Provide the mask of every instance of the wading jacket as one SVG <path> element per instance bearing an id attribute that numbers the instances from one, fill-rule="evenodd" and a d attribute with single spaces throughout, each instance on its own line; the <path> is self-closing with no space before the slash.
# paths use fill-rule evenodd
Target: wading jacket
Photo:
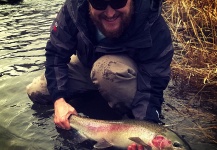
<path id="1" fill-rule="evenodd" d="M 134 0 L 134 12 L 131 23 L 121 37 L 115 40 L 110 40 L 106 38 L 99 42 L 96 39 L 96 29 L 89 17 L 88 0 L 66 0 L 66 1 L 51 26 L 51 30 L 50 39 L 47 43 L 46 48 L 46 69 L 45 74 L 48 85 L 48 89 L 54 101 L 60 97 L 67 98 L 67 89 L 66 85 L 68 78 L 68 70 L 67 63 L 69 63 L 71 54 L 76 54 L 82 63 L 87 67 L 91 67 L 96 59 L 103 55 L 108 54 L 122 53 L 126 54 L 134 60 L 138 66 L 137 85 L 137 91 L 132 104 L 131 107 L 132 112 L 135 118 L 140 119 L 145 119 L 154 121 L 158 121 L 158 115 L 161 111 L 161 107 L 163 100 L 163 90 L 167 87 L 170 77 L 170 65 L 173 54 L 173 49 L 171 37 L 169 29 L 161 15 L 161 0 Z"/>

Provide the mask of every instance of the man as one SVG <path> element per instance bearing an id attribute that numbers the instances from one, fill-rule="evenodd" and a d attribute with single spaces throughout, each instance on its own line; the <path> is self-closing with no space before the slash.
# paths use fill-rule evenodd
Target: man
<path id="1" fill-rule="evenodd" d="M 46 68 L 45 75 L 34 80 L 31 84 L 27 86 L 27 92 L 31 100 L 36 103 L 54 103 L 54 108 L 55 112 L 54 121 L 57 126 L 64 129 L 70 129 L 68 118 L 71 114 L 77 114 L 76 109 L 67 102 L 73 95 L 85 93 L 87 91 L 98 90 L 110 106 L 124 115 L 132 114 L 133 118 L 138 119 L 151 121 L 157 123 L 159 122 L 159 115 L 161 112 L 161 107 L 163 100 L 163 90 L 167 87 L 170 77 L 170 65 L 173 54 L 172 42 L 169 30 L 164 20 L 160 14 L 161 11 L 162 1 L 158 0 L 67 0 L 58 14 L 51 27 L 50 39 L 47 43 L 46 50 Z"/>

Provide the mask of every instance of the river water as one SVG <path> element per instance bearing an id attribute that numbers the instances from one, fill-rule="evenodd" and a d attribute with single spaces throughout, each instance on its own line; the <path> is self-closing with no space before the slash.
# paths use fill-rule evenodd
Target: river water
<path id="1" fill-rule="evenodd" d="M 55 0 L 51 1 L 47 0 L 25 0 L 22 4 L 14 5 L 0 5 L 0 120 L 0 150 L 35 149 L 54 149 L 54 144 L 59 134 L 58 133 L 53 124 L 52 114 L 53 112 L 52 107 L 47 109 L 48 106 L 44 107 L 37 107 L 30 102 L 25 92 L 25 86 L 31 82 L 33 78 L 42 73 L 44 66 L 44 48 L 49 36 L 49 28 L 58 11 L 63 3 L 63 0 Z"/>
<path id="2" fill-rule="evenodd" d="M 44 53 L 44 48 L 49 37 L 49 29 L 52 22 L 64 1 L 62 0 L 55 0 L 51 1 L 47 0 L 24 0 L 24 2 L 20 4 L 14 5 L 5 4 L 0 6 L 0 150 L 11 150 L 38 149 L 42 150 L 65 149 L 90 149 L 92 143 L 88 142 L 81 145 L 73 143 L 73 131 L 67 131 L 56 128 L 53 123 L 53 106 L 47 106 L 33 105 L 26 94 L 25 88 L 33 79 L 35 77 L 43 73 L 45 60 Z M 166 115 L 166 124 L 170 124 L 170 127 L 186 137 L 186 139 L 195 150 L 216 150 L 216 144 L 211 140 L 204 140 L 206 137 L 203 130 L 200 132 L 191 119 L 188 118 L 191 114 L 184 116 L 177 113 L 170 114 L 173 111 L 171 105 L 178 107 L 181 112 L 185 106 L 183 100 L 177 99 L 166 92 L 166 98 L 168 101 L 163 108 Z M 216 115 L 211 113 L 212 117 L 208 119 L 201 115 L 198 116 L 211 124 L 207 124 L 211 126 L 216 122 Z M 98 108 L 98 112 L 107 112 L 107 109 L 103 109 Z M 95 99 L 99 99 L 101 98 L 96 96 Z M 196 112 L 197 115 L 201 113 Z M 177 101 L 173 101 L 175 98 Z M 216 134 L 212 135 L 216 137 Z"/>

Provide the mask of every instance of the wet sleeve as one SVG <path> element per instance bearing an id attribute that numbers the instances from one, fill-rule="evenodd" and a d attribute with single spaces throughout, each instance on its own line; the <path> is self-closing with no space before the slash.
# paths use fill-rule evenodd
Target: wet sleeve
<path id="1" fill-rule="evenodd" d="M 172 43 L 171 35 L 168 27 L 164 19 L 160 16 L 156 21 L 151 28 L 150 32 L 152 44 L 149 48 L 143 49 L 139 51 L 137 57 L 140 61 L 137 61 L 138 72 L 137 77 L 137 90 L 133 101 L 132 108 L 133 113 L 135 118 L 139 119 L 143 119 L 155 122 L 159 122 L 159 116 L 161 113 L 161 106 L 164 100 L 163 96 L 163 92 L 166 88 L 169 82 L 170 78 L 170 65 L 173 57 L 174 49 Z"/>
<path id="2" fill-rule="evenodd" d="M 132 106 L 133 107 L 132 111 L 134 115 L 134 118 L 147 120 L 155 122 L 159 122 L 159 116 L 161 113 L 161 106 L 164 100 L 163 96 L 163 92 L 166 88 L 170 79 L 170 64 L 172 59 L 173 53 L 173 48 L 171 43 L 166 49 L 158 58 L 153 61 L 138 65 L 137 85 L 137 89 Z"/>
<path id="3" fill-rule="evenodd" d="M 61 8 L 61 9 L 56 18 L 53 22 L 50 29 L 51 31 L 50 35 L 50 39 L 47 43 L 45 50 L 46 50 L 45 56 L 46 56 L 45 72 L 45 76 L 47 80 L 47 87 L 53 101 L 57 100 L 59 98 L 66 98 L 67 96 L 67 90 L 68 72 L 68 68 L 67 64 L 70 62 L 70 58 L 72 54 L 75 54 L 77 41 L 76 34 L 77 36 L 77 29 L 73 23 L 71 18 L 65 5 Z"/>
<path id="4" fill-rule="evenodd" d="M 134 118 L 147 120 L 155 122 L 159 122 L 159 116 L 161 113 L 161 106 L 164 100 L 163 96 L 163 92 L 166 88 L 170 79 L 170 66 L 173 54 L 173 49 L 172 44 L 171 44 L 166 47 L 166 48 L 161 54 L 158 58 L 153 61 L 141 64 L 138 65 L 137 86 L 137 92 L 136 92 L 132 106 L 133 107 L 132 111 L 134 115 Z"/>

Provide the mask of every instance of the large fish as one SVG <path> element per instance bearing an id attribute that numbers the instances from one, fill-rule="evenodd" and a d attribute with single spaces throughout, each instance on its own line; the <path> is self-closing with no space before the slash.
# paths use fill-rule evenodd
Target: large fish
<path id="1" fill-rule="evenodd" d="M 112 146 L 120 148 L 127 149 L 127 147 L 133 143 L 136 143 L 144 146 L 148 150 L 191 150 L 190 146 L 175 133 L 171 130 L 161 125 L 156 124 L 144 121 L 134 120 L 107 121 L 101 120 L 92 119 L 73 115 L 69 118 L 70 126 L 75 129 L 78 130 L 79 134 L 85 139 L 89 139 L 93 140 L 97 142 L 94 146 L 94 148 L 101 149 L 107 148 Z"/>

